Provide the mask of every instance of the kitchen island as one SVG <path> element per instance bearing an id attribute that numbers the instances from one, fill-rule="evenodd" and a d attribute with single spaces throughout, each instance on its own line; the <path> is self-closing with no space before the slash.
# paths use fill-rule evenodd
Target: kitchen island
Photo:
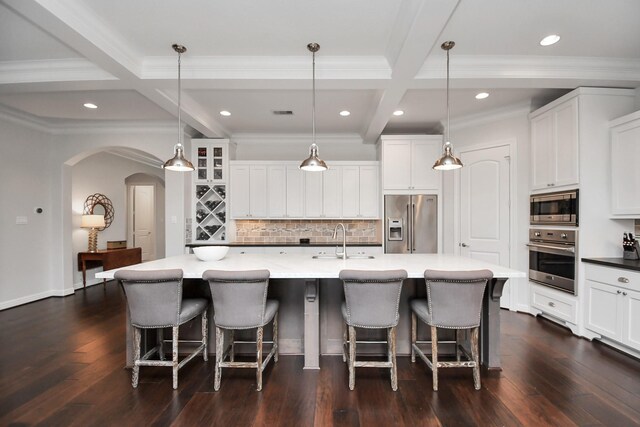
<path id="1" fill-rule="evenodd" d="M 286 328 L 288 305 L 304 306 L 303 314 L 290 316 L 289 322 L 303 323 L 302 342 L 297 348 L 292 344 L 290 353 L 304 351 L 305 369 L 318 369 L 321 350 L 332 348 L 321 337 L 321 329 L 328 330 L 341 323 L 339 304 L 342 287 L 338 279 L 340 271 L 344 269 L 371 270 L 403 269 L 407 271 L 409 280 L 414 285 L 404 284 L 408 288 L 412 288 L 401 306 L 400 317 L 406 323 L 408 316 L 408 299 L 424 287 L 423 275 L 425 269 L 450 271 L 488 269 L 493 272 L 494 278 L 488 286 L 484 296 L 481 329 L 481 361 L 488 369 L 500 369 L 499 345 L 500 333 L 500 298 L 505 283 L 508 279 L 525 277 L 525 273 L 508 268 L 465 257 L 436 254 L 378 254 L 372 259 L 314 259 L 306 254 L 280 254 L 276 255 L 256 254 L 232 254 L 219 261 L 202 262 L 193 255 L 181 255 L 135 265 L 126 268 L 138 270 L 171 269 L 178 268 L 183 270 L 185 279 L 201 279 L 203 272 L 210 269 L 235 270 L 269 269 L 273 283 L 270 287 L 270 292 L 277 292 L 281 283 L 297 296 L 295 300 L 281 301 L 281 312 L 285 312 L 280 321 L 281 328 Z M 323 298 L 333 302 L 329 310 L 331 314 L 321 313 L 320 306 L 321 288 L 326 294 Z M 96 274 L 96 278 L 113 279 L 115 269 Z M 408 339 L 399 338 L 399 347 L 408 347 Z M 331 340 L 334 349 L 339 343 L 339 336 Z M 280 345 L 286 355 L 287 345 Z M 126 344 L 130 347 L 129 336 Z M 399 333 L 404 327 L 399 325 Z M 284 300 L 288 297 L 281 293 Z"/>

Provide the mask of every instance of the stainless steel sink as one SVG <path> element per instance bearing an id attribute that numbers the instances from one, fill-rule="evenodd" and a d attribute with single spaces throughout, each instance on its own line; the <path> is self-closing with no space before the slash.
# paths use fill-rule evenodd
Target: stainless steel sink
<path id="1" fill-rule="evenodd" d="M 313 255 L 312 258 L 315 259 L 341 259 L 341 257 L 337 256 L 334 254 L 322 254 L 318 255 Z M 357 255 L 349 255 L 348 254 L 347 259 L 375 259 L 375 257 L 370 255 L 359 255 L 355 254 Z"/>

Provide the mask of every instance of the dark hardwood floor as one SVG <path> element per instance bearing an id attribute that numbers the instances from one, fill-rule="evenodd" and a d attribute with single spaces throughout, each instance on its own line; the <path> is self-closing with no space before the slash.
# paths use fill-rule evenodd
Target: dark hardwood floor
<path id="1" fill-rule="evenodd" d="M 522 314 L 502 311 L 502 373 L 482 373 L 482 391 L 475 391 L 470 370 L 441 371 L 440 392 L 431 390 L 431 374 L 423 363 L 411 364 L 408 357 L 399 357 L 399 391 L 390 390 L 388 370 L 357 370 L 355 392 L 348 391 L 346 366 L 339 357 L 322 357 L 320 371 L 304 371 L 302 356 L 285 356 L 266 370 L 263 392 L 256 392 L 254 370 L 224 369 L 221 392 L 213 392 L 213 359 L 205 363 L 198 357 L 180 371 L 179 390 L 172 390 L 170 369 L 142 368 L 139 389 L 133 390 L 130 384 L 130 372 L 124 369 L 124 296 L 112 282 L 105 289 L 98 285 L 66 298 L 53 298 L 0 312 L 0 425 L 87 426 L 91 425 L 260 426 L 291 426 L 488 425 L 623 426 L 640 425 L 640 362 L 600 344 L 577 338 L 553 323 Z"/>

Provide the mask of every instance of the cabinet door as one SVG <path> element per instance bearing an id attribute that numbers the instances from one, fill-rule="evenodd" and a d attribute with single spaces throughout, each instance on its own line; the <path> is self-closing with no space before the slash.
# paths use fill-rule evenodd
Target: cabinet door
<path id="1" fill-rule="evenodd" d="M 248 218 L 250 215 L 250 202 L 251 198 L 250 189 L 250 167 L 247 165 L 234 165 L 231 169 L 231 183 L 233 190 L 231 196 L 231 216 L 234 218 Z"/>
<path id="2" fill-rule="evenodd" d="M 411 141 L 407 140 L 399 141 L 383 141 L 383 181 L 385 190 L 403 190 L 410 189 L 411 183 Z"/>
<path id="3" fill-rule="evenodd" d="M 613 129 L 611 135 L 611 162 L 612 184 L 612 214 L 625 214 L 636 215 L 640 214 L 640 168 L 637 166 L 640 161 L 640 119 L 634 122 L 628 123 Z"/>
<path id="4" fill-rule="evenodd" d="M 552 163 L 555 164 L 555 157 L 553 139 L 554 135 L 553 126 L 553 116 L 550 111 L 531 120 L 531 189 L 545 189 L 551 187 L 553 183 L 552 172 Z"/>
<path id="5" fill-rule="evenodd" d="M 588 303 L 587 324 L 587 328 L 606 337 L 617 340 L 621 340 L 621 329 L 622 313 L 618 306 L 619 294 L 619 288 L 590 280 L 587 280 L 587 297 Z"/>
<path id="6" fill-rule="evenodd" d="M 212 154 L 211 152 L 212 148 L 210 143 L 199 143 L 192 139 L 192 159 L 195 169 L 194 182 L 201 183 L 209 182 L 210 178 L 211 158 Z"/>
<path id="7" fill-rule="evenodd" d="M 640 350 L 640 292 L 622 289 L 623 295 L 621 299 L 622 303 L 622 312 L 624 313 L 622 333 L 623 331 L 622 342 L 631 347 L 637 350 Z"/>
<path id="8" fill-rule="evenodd" d="M 322 172 L 321 171 L 323 182 L 323 208 L 322 217 L 331 218 L 340 218 L 342 215 L 342 211 L 341 207 L 342 203 L 342 181 L 341 177 L 342 167 L 334 167 Z"/>
<path id="9" fill-rule="evenodd" d="M 253 218 L 267 218 L 267 166 L 250 166 L 250 189 L 249 193 L 250 197 L 250 216 Z"/>
<path id="10" fill-rule="evenodd" d="M 269 218 L 282 218 L 286 216 L 287 208 L 286 210 L 287 193 L 286 170 L 285 166 L 277 166 L 268 166 L 267 187 L 268 207 L 268 211 L 267 213 Z"/>
<path id="11" fill-rule="evenodd" d="M 356 166 L 342 166 L 342 216 L 345 218 L 356 218 L 360 216 L 360 167 Z"/>
<path id="12" fill-rule="evenodd" d="M 555 158 L 553 174 L 553 180 L 554 186 L 571 185 L 579 183 L 578 159 L 579 155 L 578 138 L 578 98 L 573 99 L 559 106 L 553 110 L 554 116 L 554 123 L 555 133 L 553 138 L 555 151 Z"/>
<path id="13" fill-rule="evenodd" d="M 377 166 L 360 166 L 359 187 L 359 195 L 360 217 L 369 218 L 379 218 L 380 201 L 379 197 L 379 175 Z"/>
<path id="14" fill-rule="evenodd" d="M 441 173 L 433 169 L 432 166 L 441 155 L 442 141 L 412 141 L 411 154 L 411 189 L 420 190 L 438 190 L 440 187 Z"/>
<path id="15" fill-rule="evenodd" d="M 301 170 L 296 166 L 286 166 L 286 216 L 292 218 L 300 218 L 304 217 L 304 178 L 305 172 Z"/>
<path id="16" fill-rule="evenodd" d="M 304 172 L 304 216 L 308 218 L 319 218 L 322 216 L 323 198 L 323 172 Z"/>

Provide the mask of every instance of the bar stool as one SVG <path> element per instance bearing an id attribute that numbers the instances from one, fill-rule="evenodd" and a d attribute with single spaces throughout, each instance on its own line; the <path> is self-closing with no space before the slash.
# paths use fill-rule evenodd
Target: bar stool
<path id="1" fill-rule="evenodd" d="M 255 368 L 257 379 L 257 391 L 262 391 L 262 372 L 273 357 L 274 361 L 278 362 L 278 312 L 279 304 L 277 300 L 267 300 L 267 293 L 270 274 L 269 270 L 233 271 L 208 270 L 203 273 L 203 279 L 209 282 L 214 308 L 214 321 L 216 325 L 216 356 L 214 390 L 218 391 L 220 387 L 222 368 L 232 367 L 239 368 Z M 235 362 L 234 357 L 234 330 L 257 329 L 256 348 L 256 362 Z M 263 361 L 263 327 L 273 321 L 273 341 L 265 343 L 272 343 L 272 349 Z M 225 331 L 230 331 L 230 341 L 225 347 Z M 224 360 L 229 356 L 229 361 Z"/>
<path id="2" fill-rule="evenodd" d="M 445 271 L 425 270 L 424 275 L 427 293 L 427 299 L 415 299 L 411 301 L 411 361 L 415 362 L 416 352 L 433 372 L 433 390 L 438 391 L 438 369 L 453 367 L 472 367 L 475 390 L 481 389 L 478 337 L 484 291 L 488 281 L 493 278 L 493 273 L 488 270 L 462 271 L 451 272 Z M 454 343 L 456 347 L 456 361 L 449 361 L 443 362 L 438 360 L 438 343 L 437 332 L 438 328 L 456 330 L 456 341 L 441 341 L 440 343 Z M 431 327 L 431 341 L 417 341 L 417 318 Z M 471 330 L 471 356 L 461 344 L 462 330 Z M 432 351 L 431 361 L 417 345 L 430 342 Z M 461 353 L 469 359 L 461 362 Z"/>
<path id="3" fill-rule="evenodd" d="M 183 272 L 179 268 L 169 270 L 152 270 L 146 271 L 118 270 L 113 277 L 121 282 L 126 296 L 130 314 L 130 322 L 133 329 L 133 339 L 134 361 L 132 376 L 132 386 L 137 389 L 139 378 L 140 366 L 171 366 L 173 373 L 173 388 L 177 390 L 178 382 L 178 370 L 202 351 L 204 361 L 208 361 L 208 332 L 207 317 L 208 301 L 203 298 L 182 299 L 182 286 Z M 201 315 L 202 323 L 202 341 L 184 340 L 179 340 L 179 326 L 197 317 Z M 150 350 L 141 357 L 141 329 L 157 329 L 159 336 L 159 345 Z M 172 328 L 172 361 L 164 361 L 164 341 L 162 337 L 163 328 Z M 178 362 L 178 343 L 201 343 L 198 347 L 183 360 Z M 160 360 L 148 360 L 155 353 L 159 353 Z"/>
<path id="4" fill-rule="evenodd" d="M 407 272 L 403 270 L 371 271 L 342 270 L 338 276 L 344 283 L 345 300 L 341 307 L 344 324 L 343 329 L 343 361 L 348 362 L 349 376 L 349 389 L 353 390 L 355 386 L 355 367 L 363 367 L 390 368 L 392 390 L 397 391 L 396 338 L 396 328 L 399 317 L 399 302 L 403 280 L 407 278 Z M 356 361 L 356 327 L 367 329 L 387 329 L 388 361 Z M 348 345 L 348 355 L 346 349 Z"/>

